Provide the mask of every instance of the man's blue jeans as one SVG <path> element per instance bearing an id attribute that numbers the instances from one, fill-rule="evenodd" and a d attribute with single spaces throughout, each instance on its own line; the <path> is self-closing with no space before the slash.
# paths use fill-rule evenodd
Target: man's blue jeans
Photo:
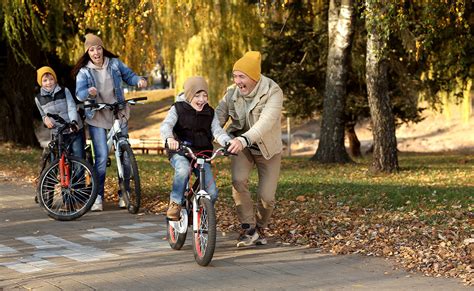
<path id="1" fill-rule="evenodd" d="M 94 149 L 94 170 L 96 173 L 98 181 L 98 196 L 102 196 L 101 197 L 103 201 L 104 195 L 104 186 L 106 174 L 106 166 L 109 153 L 107 145 L 107 130 L 103 128 L 96 127 L 89 124 L 89 131 L 92 141 Z M 122 134 L 127 134 L 128 130 L 128 127 L 122 127 Z"/>
<path id="2" fill-rule="evenodd" d="M 170 195 L 170 200 L 180 205 L 184 202 L 184 194 L 187 184 L 189 180 L 190 170 L 190 162 L 187 158 L 183 156 L 178 154 L 174 154 L 170 160 L 171 165 L 175 170 L 173 182 L 172 191 Z M 213 203 L 217 200 L 218 192 L 212 171 L 210 163 L 205 163 L 204 167 L 205 171 L 205 182 L 206 186 L 205 189 L 210 196 Z M 195 168 L 192 169 L 197 178 L 199 175 L 199 170 Z"/>

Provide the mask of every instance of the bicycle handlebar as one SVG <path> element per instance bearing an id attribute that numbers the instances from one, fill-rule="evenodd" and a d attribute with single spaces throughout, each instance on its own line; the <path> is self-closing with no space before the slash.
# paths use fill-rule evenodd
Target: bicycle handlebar
<path id="1" fill-rule="evenodd" d="M 217 149 L 212 153 L 211 157 L 204 158 L 205 162 L 209 162 L 216 158 L 217 156 L 224 155 L 222 156 L 237 155 L 227 151 L 229 144 L 225 144 L 227 145 L 225 147 L 221 147 Z M 191 148 L 187 146 L 189 145 L 189 144 L 185 142 L 180 142 L 178 151 L 184 152 L 184 154 L 189 156 L 189 157 L 193 159 L 197 159 L 198 158 Z"/>
<path id="2" fill-rule="evenodd" d="M 142 101 L 147 100 L 147 99 L 146 95 L 142 97 L 137 97 L 129 99 L 119 102 L 120 101 L 111 104 L 107 103 L 95 103 L 95 99 L 88 99 L 84 104 L 84 108 L 90 108 L 97 111 L 106 108 L 112 110 L 118 110 L 122 109 L 118 107 L 125 105 L 127 103 L 133 105 L 140 103 L 137 101 Z"/>
<path id="3" fill-rule="evenodd" d="M 61 117 L 57 114 L 47 113 L 46 114 L 47 116 L 52 118 L 56 121 L 62 124 L 67 124 L 67 122 Z"/>
<path id="4" fill-rule="evenodd" d="M 49 117 L 53 118 L 56 121 L 62 125 L 58 130 L 59 133 L 62 133 L 64 130 L 69 129 L 73 130 L 73 126 L 78 126 L 73 123 L 69 123 L 65 121 L 62 117 L 57 114 L 47 113 L 46 115 Z"/>

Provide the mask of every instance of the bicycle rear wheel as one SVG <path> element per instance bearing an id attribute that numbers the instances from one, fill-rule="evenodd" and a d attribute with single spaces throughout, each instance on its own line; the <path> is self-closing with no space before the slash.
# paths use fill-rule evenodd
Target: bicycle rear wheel
<path id="1" fill-rule="evenodd" d="M 216 221 L 215 210 L 210 200 L 206 198 L 200 198 L 198 203 L 197 216 L 197 221 L 193 222 L 197 224 L 197 231 L 193 231 L 193 240 L 192 238 L 194 256 L 197 263 L 202 266 L 207 266 L 212 259 L 214 253 L 216 241 Z"/>
<path id="2" fill-rule="evenodd" d="M 188 226 L 188 217 L 187 210 L 183 208 L 181 211 L 181 219 L 178 221 L 171 221 L 167 220 L 167 239 L 169 243 L 171 248 L 176 250 L 180 250 L 184 244 L 186 238 Z"/>
<path id="3" fill-rule="evenodd" d="M 57 220 L 66 221 L 77 219 L 86 213 L 91 207 L 97 196 L 97 180 L 91 166 L 85 161 L 75 157 L 70 156 L 66 158 L 65 168 L 67 168 L 70 178 L 68 185 L 61 185 L 60 168 L 60 160 L 58 159 L 51 163 L 42 173 L 39 181 L 37 190 L 39 203 L 47 215 Z"/>
<path id="4" fill-rule="evenodd" d="M 137 162 L 133 151 L 128 143 L 122 143 L 120 146 L 120 161 L 123 168 L 123 178 L 119 178 L 119 185 L 123 198 L 127 204 L 127 208 L 130 213 L 135 214 L 139 211 L 141 200 L 141 192 L 140 179 L 139 175 Z"/>

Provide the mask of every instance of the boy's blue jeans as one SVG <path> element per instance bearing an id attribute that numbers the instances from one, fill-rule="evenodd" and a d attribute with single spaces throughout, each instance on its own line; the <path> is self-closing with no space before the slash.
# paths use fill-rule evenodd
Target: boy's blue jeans
<path id="1" fill-rule="evenodd" d="M 175 170 L 173 182 L 172 191 L 170 195 L 170 200 L 180 205 L 184 202 L 184 194 L 187 184 L 189 180 L 190 170 L 190 162 L 187 158 L 183 156 L 178 154 L 174 154 L 170 160 L 171 165 Z M 213 204 L 217 200 L 218 192 L 211 168 L 211 166 L 209 163 L 205 163 L 204 167 L 205 171 L 205 182 L 206 186 L 205 189 L 210 196 Z M 195 168 L 192 169 L 197 178 L 199 174 L 199 170 Z"/>

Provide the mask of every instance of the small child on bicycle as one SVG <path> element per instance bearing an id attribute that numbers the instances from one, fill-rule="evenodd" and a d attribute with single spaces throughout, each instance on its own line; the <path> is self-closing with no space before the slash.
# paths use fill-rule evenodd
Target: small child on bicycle
<path id="1" fill-rule="evenodd" d="M 48 66 L 44 66 L 37 70 L 37 81 L 40 87 L 40 91 L 35 97 L 35 102 L 42 117 L 43 122 L 47 128 L 52 129 L 52 134 L 57 134 L 57 129 L 59 124 L 52 118 L 47 115 L 48 113 L 58 115 L 67 122 L 73 124 L 72 132 L 64 135 L 64 139 L 67 143 L 73 139 L 71 147 L 71 154 L 78 157 L 83 158 L 84 156 L 84 139 L 81 119 L 77 111 L 76 104 L 68 88 L 59 86 L 57 80 L 56 74 L 52 68 Z"/>
<path id="2" fill-rule="evenodd" d="M 171 166 L 175 169 L 169 207 L 167 211 L 167 217 L 171 220 L 177 220 L 180 218 L 181 206 L 184 201 L 184 193 L 189 179 L 191 162 L 188 158 L 178 151 L 179 142 L 187 142 L 195 153 L 204 152 L 211 153 L 213 149 L 213 136 L 220 145 L 224 146 L 231 138 L 219 124 L 217 117 L 214 113 L 214 109 L 208 104 L 208 85 L 203 77 L 198 76 L 188 78 L 184 84 L 184 101 L 177 100 L 171 107 L 167 115 L 160 128 L 161 137 L 165 142 L 169 151 L 169 157 Z M 207 189 L 213 203 L 217 200 L 218 191 L 215 183 L 210 164 L 205 163 L 205 178 Z"/>

